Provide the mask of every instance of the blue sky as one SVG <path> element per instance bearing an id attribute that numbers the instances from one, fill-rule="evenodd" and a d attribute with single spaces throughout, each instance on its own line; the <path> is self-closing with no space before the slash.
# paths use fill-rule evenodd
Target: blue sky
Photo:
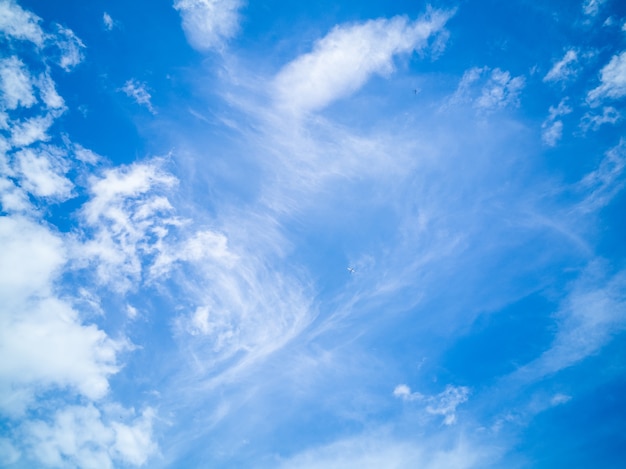
<path id="1" fill-rule="evenodd" d="M 552 1 L 328 2 L 249 2 L 237 0 L 85 1 L 0 0 L 0 466 L 12 468 L 202 467 L 237 468 L 619 468 L 626 464 L 626 216 L 626 113 L 626 5 L 615 0 Z"/>

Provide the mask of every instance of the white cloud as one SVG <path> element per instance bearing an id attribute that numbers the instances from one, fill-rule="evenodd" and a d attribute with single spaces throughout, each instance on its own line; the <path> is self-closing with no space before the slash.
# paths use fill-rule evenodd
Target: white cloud
<path id="1" fill-rule="evenodd" d="M 411 468 L 430 469 L 466 469 L 487 467 L 497 459 L 497 454 L 491 448 L 471 444 L 463 437 L 450 441 L 432 436 L 424 436 L 415 440 L 404 438 L 395 438 L 383 432 L 373 434 L 341 439 L 320 447 L 309 449 L 281 462 L 277 467 L 281 468 L 316 469 L 349 469 L 353 468 L 372 469 L 386 468 L 393 469 Z"/>
<path id="2" fill-rule="evenodd" d="M 103 23 L 106 30 L 110 31 L 112 30 L 114 26 L 114 22 L 111 16 L 106 12 L 104 12 L 103 15 Z"/>
<path id="3" fill-rule="evenodd" d="M 55 85 L 51 77 L 47 74 L 42 74 L 37 81 L 36 85 L 39 89 L 41 98 L 44 103 L 48 109 L 63 109 L 65 106 L 63 98 L 57 93 Z"/>
<path id="4" fill-rule="evenodd" d="M 553 406 L 561 405 L 566 403 L 570 401 L 572 398 L 571 396 L 560 393 L 556 393 L 550 400 L 550 404 Z"/>
<path id="5" fill-rule="evenodd" d="M 76 158 L 84 163 L 91 164 L 95 164 L 101 161 L 102 157 L 101 157 L 92 151 L 78 144 L 74 144 L 73 151 Z"/>
<path id="6" fill-rule="evenodd" d="M 576 187 L 581 193 L 585 194 L 584 200 L 579 204 L 578 209 L 585 213 L 593 212 L 603 207 L 612 200 L 615 195 L 623 188 L 624 182 L 622 176 L 626 167 L 626 140 L 621 140 L 619 144 L 605 153 L 605 155 L 597 169 L 589 173 L 578 183 Z"/>
<path id="7" fill-rule="evenodd" d="M 615 108 L 611 106 L 604 106 L 601 115 L 597 114 L 586 113 L 581 119 L 580 126 L 584 131 L 591 129 L 595 131 L 601 126 L 605 124 L 614 124 L 622 119 L 622 114 Z"/>
<path id="8" fill-rule="evenodd" d="M 475 105 L 480 109 L 484 109 L 489 110 L 502 108 L 510 105 L 517 106 L 519 102 L 518 96 L 521 90 L 525 85 L 525 81 L 523 77 L 511 77 L 509 72 L 500 70 L 496 68 L 492 72 L 490 77 L 482 90 L 481 96 L 476 100 Z"/>
<path id="9" fill-rule="evenodd" d="M 22 62 L 16 56 L 0 60 L 0 95 L 5 109 L 15 109 L 20 106 L 29 107 L 36 103 L 36 99 L 33 92 L 32 81 L 30 74 Z"/>
<path id="10" fill-rule="evenodd" d="M 167 200 L 158 192 L 173 187 L 178 182 L 175 178 L 161 170 L 159 160 L 145 163 L 137 163 L 130 166 L 107 170 L 102 177 L 92 177 L 89 182 L 90 200 L 83 206 L 81 211 L 85 224 L 85 242 L 76 246 L 78 256 L 90 262 L 95 262 L 97 267 L 96 271 L 100 282 L 113 285 L 120 290 L 127 290 L 131 285 L 131 279 L 139 279 L 142 271 L 143 257 L 155 254 L 160 248 L 162 239 L 169 231 L 169 227 L 178 224 L 177 220 L 166 215 L 172 208 Z"/>
<path id="11" fill-rule="evenodd" d="M 136 318 L 138 314 L 138 313 L 137 309 L 133 306 L 129 304 L 126 307 L 126 309 L 127 317 L 132 320 Z"/>
<path id="12" fill-rule="evenodd" d="M 20 451 L 13 445 L 9 439 L 0 437 L 0 465 L 7 467 L 13 464 L 19 460 L 21 456 Z"/>
<path id="13" fill-rule="evenodd" d="M 39 46 L 43 44 L 45 36 L 39 25 L 41 19 L 32 13 L 24 10 L 12 0 L 2 0 L 0 3 L 0 31 L 7 35 L 20 40 L 28 40 Z"/>
<path id="14" fill-rule="evenodd" d="M 469 394 L 469 388 L 462 386 L 457 386 L 447 385 L 444 391 L 434 396 L 426 396 L 417 392 L 411 392 L 411 390 L 406 384 L 400 384 L 394 390 L 393 395 L 407 402 L 415 401 L 424 403 L 426 412 L 433 415 L 443 415 L 445 425 L 453 425 L 456 421 L 456 408 L 461 404 L 467 401 Z"/>
<path id="15" fill-rule="evenodd" d="M 372 20 L 359 24 L 336 27 L 323 38 L 316 42 L 312 52 L 302 55 L 284 67 L 275 78 L 273 85 L 275 97 L 279 107 L 297 113 L 318 110 L 335 100 L 349 95 L 361 87 L 373 74 L 388 75 L 393 71 L 394 65 L 393 60 L 394 56 L 424 49 L 427 45 L 430 38 L 442 30 L 451 13 L 440 11 L 431 11 L 424 17 L 412 22 L 405 17 L 398 16 L 391 19 Z"/>
<path id="16" fill-rule="evenodd" d="M 0 217 L 0 236 L 2 240 L 0 244 L 3 254 L 0 258 L 0 292 L 9 311 L 15 308 L 11 300 L 18 301 L 21 305 L 29 296 L 46 296 L 50 294 L 50 286 L 55 274 L 65 262 L 64 246 L 61 240 L 46 229 L 26 219 L 9 217 Z"/>
<path id="17" fill-rule="evenodd" d="M 81 40 L 76 36 L 72 30 L 63 27 L 59 25 L 57 35 L 55 38 L 56 43 L 61 53 L 59 64 L 65 71 L 70 71 L 83 61 L 83 54 L 82 49 L 86 48 Z"/>
<path id="18" fill-rule="evenodd" d="M 36 459 L 44 465 L 58 467 L 111 468 L 122 463 L 138 466 L 143 465 L 156 450 L 156 446 L 152 440 L 152 421 L 155 415 L 151 409 L 147 409 L 130 423 L 125 423 L 110 420 L 91 404 L 86 406 L 69 406 L 57 412 L 52 422 L 32 421 L 25 424 L 21 430 L 25 435 L 25 442 Z"/>
<path id="19" fill-rule="evenodd" d="M 587 96 L 587 102 L 593 106 L 598 105 L 602 99 L 618 99 L 626 96 L 626 51 L 613 56 L 608 64 L 601 69 L 600 74 L 601 84 L 597 87 L 589 92 Z"/>
<path id="20" fill-rule="evenodd" d="M 561 60 L 554 64 L 554 65 L 542 80 L 545 82 L 551 81 L 556 82 L 567 80 L 572 77 L 577 73 L 577 69 L 576 65 L 578 61 L 578 55 L 577 51 L 573 49 L 569 49 Z"/>
<path id="21" fill-rule="evenodd" d="M 554 121 L 558 117 L 572 113 L 572 109 L 567 103 L 567 99 L 562 99 L 559 103 L 557 107 L 551 106 L 549 108 L 549 112 L 548 121 Z"/>
<path id="22" fill-rule="evenodd" d="M 31 205 L 26 192 L 15 184 L 12 180 L 0 177 L 0 205 L 2 206 L 2 210 L 6 212 L 24 212 L 30 209 Z"/>
<path id="23" fill-rule="evenodd" d="M 195 262 L 204 262 L 202 261 L 216 262 L 231 267 L 238 257 L 228 250 L 228 240 L 223 234 L 214 232 L 210 230 L 205 230 L 197 232 L 181 243 L 170 246 L 164 246 L 150 269 L 152 277 L 157 277 L 170 270 L 173 263 L 178 261 Z"/>
<path id="24" fill-rule="evenodd" d="M 592 263 L 574 284 L 571 292 L 563 302 L 556 316 L 558 323 L 558 329 L 550 348 L 534 361 L 518 369 L 513 376 L 526 382 L 531 382 L 571 366 L 597 352 L 609 342 L 613 336 L 626 329 L 626 272 L 622 271 L 608 277 L 599 263 Z"/>
<path id="25" fill-rule="evenodd" d="M 146 85 L 135 80 L 133 79 L 127 81 L 121 89 L 126 95 L 134 99 L 136 103 L 146 107 L 150 112 L 154 114 L 155 112 L 151 103 L 151 96 L 147 90 Z"/>
<path id="26" fill-rule="evenodd" d="M 508 71 L 503 71 L 498 68 L 492 70 L 487 67 L 476 67 L 466 71 L 460 81 L 456 91 L 449 100 L 448 105 L 465 102 L 471 102 L 473 106 L 482 111 L 488 112 L 519 104 L 519 95 L 525 84 L 525 80 L 522 76 L 512 77 Z"/>
<path id="27" fill-rule="evenodd" d="M 18 123 L 15 123 L 11 129 L 11 143 L 17 147 L 24 147 L 40 141 L 46 141 L 50 139 L 47 133 L 48 129 L 52 126 L 54 118 L 53 114 L 48 114 L 44 116 L 38 116 L 30 118 Z"/>
<path id="28" fill-rule="evenodd" d="M 16 163 L 16 169 L 21 176 L 20 183 L 21 187 L 34 195 L 42 197 L 52 197 L 63 200 L 70 197 L 73 185 L 64 175 L 68 168 L 67 163 L 58 155 L 53 152 L 44 150 L 36 151 L 32 149 L 26 149 L 19 152 L 15 155 Z"/>
<path id="29" fill-rule="evenodd" d="M 222 47 L 225 41 L 235 36 L 239 29 L 239 10 L 243 4 L 243 0 L 175 0 L 174 8 L 179 11 L 182 19 L 182 25 L 187 39 L 191 46 L 198 50 L 205 51 L 211 49 L 218 49 Z"/>
<path id="30" fill-rule="evenodd" d="M 4 306 L 0 315 L 0 412 L 11 415 L 22 413 L 32 402 L 37 391 L 52 387 L 63 388 L 68 387 L 91 399 L 97 399 L 104 396 L 108 390 L 108 376 L 117 371 L 116 355 L 126 344 L 113 341 L 102 331 L 92 325 L 86 326 L 82 324 L 78 314 L 68 302 L 54 296 L 54 282 L 68 259 L 62 239 L 44 227 L 24 218 L 1 217 L 0 224 L 0 303 Z"/>
<path id="31" fill-rule="evenodd" d="M 562 137 L 563 124 L 561 120 L 557 121 L 549 122 L 545 122 L 542 126 L 542 140 L 546 145 L 551 147 L 555 146 Z"/>
<path id="32" fill-rule="evenodd" d="M 239 354 L 241 358 L 227 373 L 235 373 L 262 358 L 286 344 L 308 324 L 312 318 L 311 303 L 298 279 L 280 273 L 271 268 L 268 261 L 250 246 L 242 252 L 235 250 L 231 256 L 205 259 L 200 258 L 188 263 L 194 267 L 197 276 L 192 285 L 184 285 L 198 306 L 194 313 L 179 318 L 178 325 L 184 341 L 191 335 L 199 338 L 194 348 L 198 354 L 204 357 L 205 363 L 214 365 Z"/>
<path id="33" fill-rule="evenodd" d="M 572 112 L 572 108 L 566 104 L 566 100 L 564 98 L 557 107 L 550 106 L 548 118 L 542 123 L 542 139 L 545 144 L 552 147 L 556 145 L 562 136 L 563 124 L 561 120 L 557 120 L 558 117 L 568 114 Z"/>
<path id="34" fill-rule="evenodd" d="M 584 14 L 590 16 L 596 16 L 599 12 L 600 8 L 607 0 L 584 0 L 582 7 Z"/>

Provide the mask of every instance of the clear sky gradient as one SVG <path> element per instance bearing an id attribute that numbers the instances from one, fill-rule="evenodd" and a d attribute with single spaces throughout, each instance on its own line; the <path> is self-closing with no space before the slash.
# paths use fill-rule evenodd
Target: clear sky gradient
<path id="1" fill-rule="evenodd" d="M 615 0 L 546 1 L 512 0 L 309 2 L 222 0 L 0 0 L 0 466 L 10 468 L 422 468 L 626 468 L 626 84 L 626 3 Z"/>

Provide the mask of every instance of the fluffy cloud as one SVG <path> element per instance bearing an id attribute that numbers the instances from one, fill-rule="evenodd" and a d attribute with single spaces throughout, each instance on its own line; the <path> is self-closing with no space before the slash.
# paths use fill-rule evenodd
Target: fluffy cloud
<path id="1" fill-rule="evenodd" d="M 16 56 L 0 60 L 0 85 L 1 99 L 5 109 L 15 109 L 19 106 L 28 107 L 32 106 L 36 101 L 33 90 L 32 81 L 30 74 L 23 64 Z"/>
<path id="2" fill-rule="evenodd" d="M 83 265 L 81 255 L 86 249 L 80 232 L 64 235 L 46 222 L 46 214 L 51 205 L 71 197 L 77 189 L 70 178 L 76 168 L 68 152 L 72 150 L 77 159 L 92 164 L 99 162 L 99 157 L 66 137 L 47 133 L 55 121 L 65 110 L 65 102 L 56 90 L 49 61 L 54 60 L 67 72 L 80 63 L 84 46 L 72 31 L 59 26 L 52 34 L 44 34 L 39 27 L 39 19 L 10 1 L 0 1 L 0 27 L 7 41 L 29 40 L 41 47 L 25 59 L 13 56 L 0 59 L 0 127 L 3 131 L 0 141 L 0 200 L 4 214 L 0 218 L 0 388 L 0 414 L 5 421 L 6 438 L 0 438 L 0 465 L 17 464 L 32 467 L 44 465 L 75 467 L 111 467 L 121 464 L 142 465 L 155 450 L 152 435 L 153 410 L 148 409 L 140 416 L 131 416 L 124 420 L 101 414 L 97 407 L 109 393 L 109 378 L 120 370 L 119 355 L 132 347 L 122 333 L 113 339 L 87 315 L 84 306 L 88 303 L 99 307 L 99 298 L 89 281 L 78 286 L 64 280 Z M 155 180 L 164 183 L 173 179 L 150 171 L 130 173 L 118 169 L 109 174 L 108 187 L 98 186 L 98 178 L 91 179 L 91 205 L 85 208 L 95 225 L 124 220 L 115 216 L 133 203 L 123 199 L 141 198 Z M 140 224 L 154 215 L 162 203 L 147 198 L 147 204 L 136 203 L 133 222 Z M 117 249 L 133 236 L 122 233 L 117 238 Z M 81 406 L 64 407 L 66 401 L 81 402 Z M 14 112 L 21 107 L 29 107 L 28 113 Z M 97 235 L 105 228 L 93 229 L 89 233 Z M 39 54 L 43 50 L 52 54 L 52 58 Z M 51 139 L 55 144 L 42 144 Z"/>
<path id="3" fill-rule="evenodd" d="M 25 149 L 15 154 L 16 164 L 16 168 L 21 177 L 20 183 L 21 187 L 34 195 L 42 197 L 53 197 L 59 199 L 65 199 L 70 196 L 73 185 L 64 175 L 68 168 L 66 163 L 61 156 L 53 152 L 44 150 L 36 151 L 32 149 Z"/>
<path id="4" fill-rule="evenodd" d="M 601 84 L 597 87 L 589 92 L 587 96 L 587 101 L 593 106 L 598 105 L 601 100 L 606 99 L 618 99 L 626 96 L 626 51 L 613 56 L 608 64 L 601 69 L 600 74 L 600 78 Z"/>
<path id="5" fill-rule="evenodd" d="M 237 33 L 239 26 L 239 10 L 243 4 L 243 0 L 175 0 L 173 7 L 180 12 L 184 31 L 189 43 L 196 49 L 203 51 L 221 48 L 225 41 L 231 38 Z"/>
<path id="6" fill-rule="evenodd" d="M 0 360 L 0 412 L 11 414 L 20 414 L 30 405 L 37 391 L 50 386 L 62 388 L 68 386 L 91 399 L 103 398 L 108 389 L 108 376 L 117 371 L 116 354 L 125 345 L 111 340 L 104 332 L 92 325 L 88 326 L 83 325 L 78 314 L 67 301 L 57 298 L 54 293 L 54 283 L 61 269 L 68 260 L 62 239 L 44 227 L 24 218 L 3 216 L 0 220 L 0 273 L 0 298 L 4 306 L 0 317 L 2 334 Z"/>
<path id="7" fill-rule="evenodd" d="M 92 177 L 89 182 L 89 191 L 92 197 L 83 207 L 81 212 L 85 223 L 84 238 L 85 242 L 76 246 L 77 256 L 90 263 L 95 262 L 99 282 L 111 285 L 123 292 L 131 287 L 131 280 L 140 279 L 144 261 L 142 256 L 150 256 L 158 251 L 163 237 L 167 235 L 170 227 L 179 223 L 176 219 L 166 216 L 172 207 L 166 198 L 159 194 L 159 191 L 172 187 L 178 182 L 175 178 L 162 170 L 158 161 L 134 164 L 130 166 L 111 169 L 105 172 L 102 177 Z"/>
<path id="8" fill-rule="evenodd" d="M 52 126 L 54 119 L 54 114 L 48 114 L 43 116 L 38 116 L 26 119 L 20 122 L 16 122 L 11 129 L 11 143 L 16 147 L 22 147 L 30 145 L 37 142 L 46 141 L 50 138 L 46 131 Z"/>
<path id="9" fill-rule="evenodd" d="M 394 55 L 406 54 L 426 48 L 429 38 L 442 30 L 451 13 L 440 11 L 431 11 L 424 17 L 412 22 L 405 17 L 373 20 L 359 24 L 335 27 L 329 34 L 315 43 L 312 52 L 302 55 L 284 67 L 275 78 L 273 86 L 276 100 L 279 107 L 298 113 L 321 109 L 336 99 L 346 96 L 360 88 L 372 74 L 386 75 L 392 72 Z"/>
<path id="10" fill-rule="evenodd" d="M 47 466 L 59 467 L 104 468 L 111 468 L 123 463 L 135 466 L 142 466 L 156 449 L 152 439 L 152 421 L 155 415 L 151 409 L 147 409 L 132 421 L 127 423 L 119 421 L 110 420 L 91 404 L 86 406 L 69 406 L 56 412 L 51 423 L 37 420 L 27 423 L 22 429 L 26 445 L 31 451 L 37 461 Z"/>
<path id="11" fill-rule="evenodd" d="M 39 25 L 41 19 L 32 13 L 24 10 L 13 0 L 2 0 L 0 3 L 0 31 L 9 36 L 19 40 L 28 40 L 40 46 L 44 43 L 45 35 Z"/>

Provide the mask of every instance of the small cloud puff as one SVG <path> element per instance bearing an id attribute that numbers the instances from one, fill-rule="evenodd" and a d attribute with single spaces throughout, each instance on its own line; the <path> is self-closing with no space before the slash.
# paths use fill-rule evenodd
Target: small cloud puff
<path id="1" fill-rule="evenodd" d="M 151 96 L 147 89 L 145 84 L 138 81 L 134 79 L 129 79 L 121 89 L 126 95 L 134 99 L 134 101 L 138 104 L 146 107 L 152 114 L 156 113 L 152 105 L 151 100 Z"/>
<path id="2" fill-rule="evenodd" d="M 106 30 L 110 31 L 112 30 L 114 26 L 114 22 L 111 16 L 106 12 L 104 12 L 103 15 L 103 23 Z"/>
<path id="3" fill-rule="evenodd" d="M 563 122 L 558 117 L 571 113 L 572 109 L 566 104 L 566 100 L 562 100 L 557 107 L 550 106 L 549 111 L 549 115 L 542 125 L 542 141 L 548 146 L 553 147 L 562 138 Z"/>
<path id="4" fill-rule="evenodd" d="M 626 96 L 626 50 L 613 56 L 608 64 L 601 69 L 600 74 L 601 84 L 597 87 L 589 92 L 587 96 L 587 102 L 592 106 L 596 106 L 604 99 L 619 99 Z"/>
<path id="5" fill-rule="evenodd" d="M 570 401 L 572 398 L 571 396 L 560 393 L 556 393 L 551 399 L 550 402 L 551 406 L 555 406 L 564 404 Z"/>

